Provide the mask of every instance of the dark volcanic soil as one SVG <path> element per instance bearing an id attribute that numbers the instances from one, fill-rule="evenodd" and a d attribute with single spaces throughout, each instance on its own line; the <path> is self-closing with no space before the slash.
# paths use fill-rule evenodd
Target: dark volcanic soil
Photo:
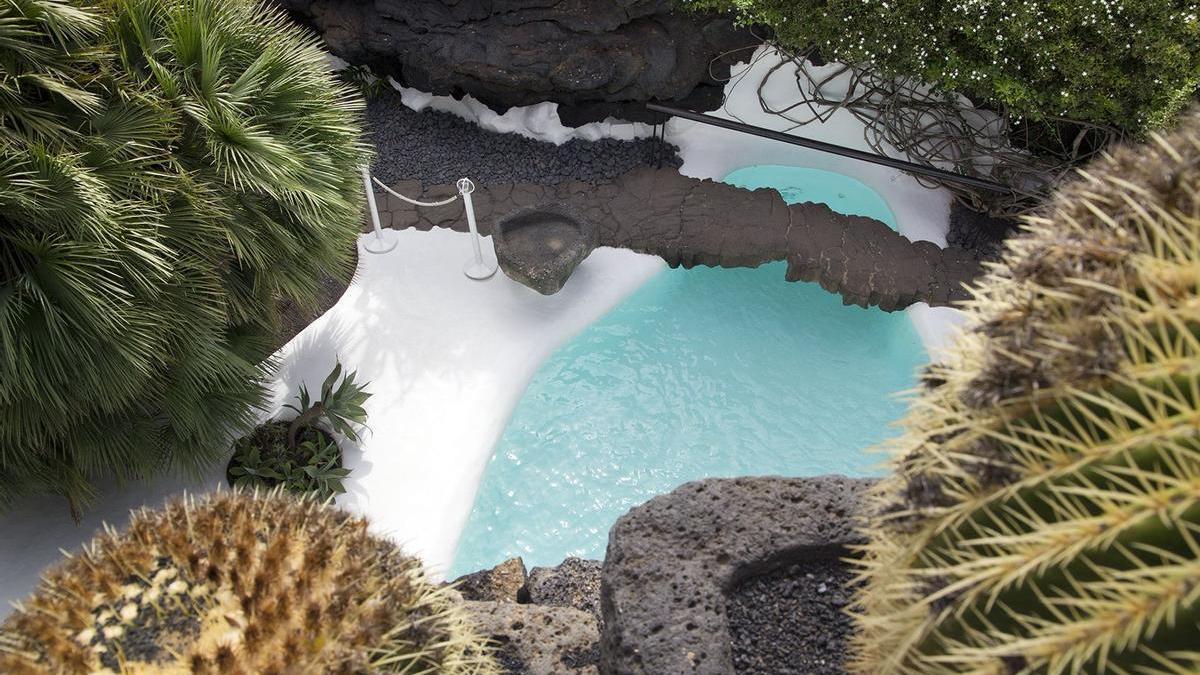
<path id="1" fill-rule="evenodd" d="M 281 323 L 275 342 L 276 349 L 286 344 L 301 331 L 331 308 L 341 297 L 347 289 L 353 278 L 341 280 L 326 276 L 322 276 L 318 281 L 320 287 L 316 306 L 309 309 L 303 309 L 288 301 L 280 300 Z M 357 250 L 354 264 L 357 265 Z"/>
<path id="2" fill-rule="evenodd" d="M 844 611 L 852 597 L 850 583 L 852 574 L 847 565 L 832 557 L 789 566 L 771 574 L 748 579 L 735 588 L 729 599 L 729 620 L 736 673 L 744 675 L 831 675 L 843 672 L 848 640 L 853 624 Z"/>
<path id="3" fill-rule="evenodd" d="M 604 139 L 598 141 L 572 140 L 558 146 L 518 135 L 491 132 L 451 114 L 429 110 L 417 113 L 404 105 L 399 94 L 389 89 L 369 102 L 366 116 L 369 136 L 377 153 L 371 172 L 380 180 L 389 184 L 402 180 L 420 180 L 427 186 L 453 183 L 465 175 L 479 184 L 519 183 L 555 184 L 572 179 L 593 183 L 611 180 L 655 159 L 655 146 L 660 144 L 651 139 L 628 141 Z M 674 146 L 664 146 L 663 165 L 678 167 L 682 163 Z"/>

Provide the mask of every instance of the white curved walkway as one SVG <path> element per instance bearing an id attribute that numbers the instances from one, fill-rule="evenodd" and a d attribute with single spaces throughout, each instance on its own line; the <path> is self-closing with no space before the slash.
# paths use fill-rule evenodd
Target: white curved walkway
<path id="1" fill-rule="evenodd" d="M 358 276 L 341 300 L 279 352 L 283 363 L 275 390 L 275 408 L 288 401 L 302 381 L 316 389 L 339 357 L 374 393 L 366 405 L 371 420 L 360 447 L 349 450 L 345 459 L 353 472 L 339 503 L 368 516 L 378 533 L 391 537 L 422 558 L 435 574 L 449 567 L 487 461 L 527 383 L 548 354 L 605 313 L 665 266 L 660 259 L 617 249 L 599 248 L 581 265 L 561 292 L 547 298 L 508 279 L 502 272 L 481 283 L 467 279 L 460 270 L 471 253 L 467 235 L 440 229 L 430 232 L 400 231 L 397 250 L 379 257 L 361 252 Z M 0 618 L 34 587 L 42 570 L 60 558 L 60 549 L 74 550 L 106 522 L 121 527 L 134 507 L 159 504 L 171 494 L 211 490 L 222 481 L 222 465 L 200 481 L 169 479 L 119 490 L 110 485 L 79 527 L 72 524 L 62 499 L 35 498 L 0 516 Z"/>

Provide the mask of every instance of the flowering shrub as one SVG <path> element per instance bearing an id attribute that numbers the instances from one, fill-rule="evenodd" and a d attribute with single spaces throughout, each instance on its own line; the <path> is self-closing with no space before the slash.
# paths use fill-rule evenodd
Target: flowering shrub
<path id="1" fill-rule="evenodd" d="M 1166 125 L 1200 86 L 1200 13 L 1194 0 L 953 0 L 683 0 L 694 8 L 736 11 L 744 22 L 770 26 L 781 43 L 798 48 L 815 45 L 825 57 L 852 63 L 868 63 L 886 74 L 918 76 L 937 86 L 1010 107 L 1012 114 L 1036 119 L 1057 116 L 1116 126 L 1133 133 Z"/>

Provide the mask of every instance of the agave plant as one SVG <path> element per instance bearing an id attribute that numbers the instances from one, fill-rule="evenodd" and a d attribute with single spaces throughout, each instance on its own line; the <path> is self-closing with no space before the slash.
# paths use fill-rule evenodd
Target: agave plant
<path id="1" fill-rule="evenodd" d="M 863 555 L 856 671 L 865 674 L 916 673 L 1200 673 L 1200 335 L 1200 112 L 1193 112 L 1176 132 L 1138 148 L 1123 148 L 1088 168 L 1045 206 L 978 288 L 968 311 L 972 327 L 943 365 L 931 369 L 906 421 L 906 434 L 895 446 L 895 473 L 877 487 Z"/>
<path id="2" fill-rule="evenodd" d="M 53 673 L 263 673 L 435 673 L 447 675 L 489 675 L 500 671 L 459 598 L 428 580 L 419 561 L 369 533 L 367 522 L 312 499 L 293 499 L 277 493 L 224 493 L 175 500 L 162 509 L 139 511 L 121 534 L 111 529 L 46 574 L 36 591 L 0 626 L 0 671 L 9 675 Z"/>
<path id="3" fill-rule="evenodd" d="M 350 470 L 343 467 L 341 451 L 331 431 L 353 441 L 359 440 L 357 426 L 364 425 L 368 414 L 362 406 L 371 395 L 363 385 L 357 384 L 357 371 L 346 373 L 339 361 L 322 384 L 320 398 L 313 402 L 306 386 L 302 384 L 295 405 L 284 406 L 297 414 L 293 420 L 268 422 L 238 440 L 227 470 L 227 477 L 234 487 L 249 488 L 283 486 L 287 491 L 298 494 L 315 493 L 325 500 L 346 492 L 343 482 Z"/>
<path id="4" fill-rule="evenodd" d="M 334 368 L 322 383 L 319 400 L 313 401 L 306 385 L 301 383 L 296 405 L 287 404 L 283 406 L 298 414 L 288 426 L 288 443 L 292 446 L 296 445 L 298 432 L 322 420 L 331 430 L 353 441 L 359 439 L 356 426 L 364 424 L 367 416 L 363 405 L 371 395 L 364 386 L 357 383 L 357 371 L 344 373 L 342 364 L 337 362 Z"/>
<path id="5" fill-rule="evenodd" d="M 368 156 L 360 132 L 361 100 L 329 73 L 317 41 L 278 13 L 246 0 L 118 0 L 85 4 L 68 0 L 0 0 L 0 504 L 30 490 L 65 494 L 75 514 L 93 493 L 93 481 L 105 475 L 134 480 L 168 468 L 196 469 L 220 457 L 231 428 L 248 427 L 265 394 L 261 382 L 283 299 L 304 307 L 315 300 L 321 275 L 346 278 L 361 217 L 355 169 Z"/>

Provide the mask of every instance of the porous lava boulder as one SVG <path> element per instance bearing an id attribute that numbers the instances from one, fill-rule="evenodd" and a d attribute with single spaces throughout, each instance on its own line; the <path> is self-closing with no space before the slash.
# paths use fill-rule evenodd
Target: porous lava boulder
<path id="1" fill-rule="evenodd" d="M 735 27 L 729 15 L 705 14 L 676 10 L 674 0 L 375 0 L 275 0 L 295 16 L 319 30 L 332 53 L 354 64 L 369 65 L 375 73 L 390 75 L 403 84 L 436 94 L 455 95 L 469 94 L 499 110 L 547 101 L 558 102 L 563 122 L 572 126 L 609 117 L 645 121 L 653 118 L 643 107 L 650 100 L 696 109 L 712 109 L 719 105 L 730 64 L 743 54 L 722 58 L 725 53 L 757 43 L 748 30 Z"/>
<path id="2" fill-rule="evenodd" d="M 450 583 L 466 600 L 485 601 L 517 602 L 526 584 L 527 572 L 522 558 L 517 557 L 509 559 L 490 569 L 479 571 L 459 577 Z"/>
<path id="3" fill-rule="evenodd" d="M 475 631 L 489 639 L 496 649 L 495 657 L 506 673 L 517 675 L 561 674 L 566 675 L 598 675 L 598 631 L 595 618 L 589 613 L 571 608 L 497 602 L 465 602 L 466 609 L 472 615 Z"/>
<path id="4" fill-rule="evenodd" d="M 769 573 L 743 580 L 729 593 L 728 620 L 736 675 L 839 675 L 846 672 L 846 662 L 852 648 L 848 642 L 854 631 L 853 620 L 847 611 L 853 602 L 855 568 L 844 559 L 846 551 L 832 552 L 827 558 L 812 557 Z"/>
<path id="5" fill-rule="evenodd" d="M 631 510 L 611 528 L 601 584 L 601 672 L 613 674 L 727 674 L 735 671 L 729 621 L 730 595 L 744 580 L 807 560 L 828 559 L 863 541 L 855 531 L 862 495 L 873 481 L 833 476 L 810 478 L 752 477 L 691 482 Z"/>
<path id="6" fill-rule="evenodd" d="M 599 620 L 600 616 L 599 594 L 601 573 L 601 561 L 569 557 L 556 567 L 534 567 L 530 572 L 526 586 L 527 599 L 531 603 L 541 605 L 570 607 L 589 612 Z"/>
<path id="7" fill-rule="evenodd" d="M 494 240 L 495 253 L 500 267 L 508 277 L 545 295 L 557 294 L 574 270 L 598 245 L 598 232 L 594 225 L 579 216 L 569 207 L 560 203 L 543 205 L 520 210 L 503 218 L 496 224 Z"/>
<path id="8" fill-rule="evenodd" d="M 997 217 L 971 209 L 956 200 L 951 207 L 949 217 L 949 229 L 946 237 L 948 245 L 960 248 L 971 253 L 977 260 L 995 262 L 999 260 L 1006 241 L 1020 230 L 1020 222 L 1011 218 Z"/>

